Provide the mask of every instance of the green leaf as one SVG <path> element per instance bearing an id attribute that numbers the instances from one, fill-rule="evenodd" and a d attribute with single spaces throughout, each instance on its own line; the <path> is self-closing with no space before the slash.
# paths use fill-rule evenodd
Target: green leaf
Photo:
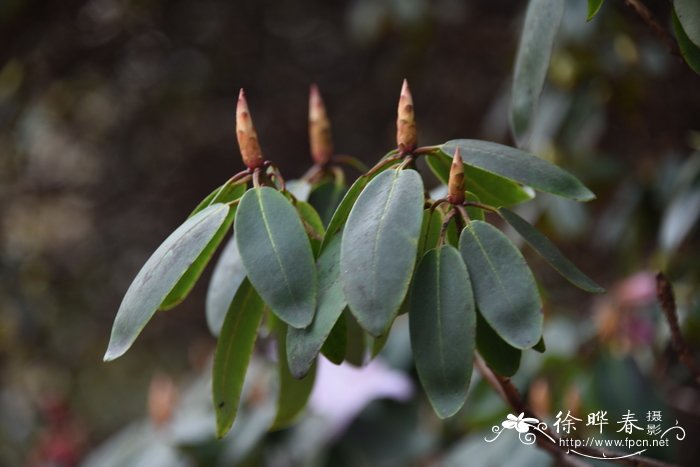
<path id="1" fill-rule="evenodd" d="M 127 291 L 118 310 L 113 326 L 110 341 L 104 359 L 106 361 L 113 360 L 124 354 L 130 347 L 166 297 L 190 266 L 199 256 L 227 218 L 230 208 L 223 204 L 215 204 L 188 219 L 165 240 L 147 261 L 139 272 Z"/>
<path id="2" fill-rule="evenodd" d="M 519 251 L 504 234 L 486 222 L 472 220 L 463 231 L 459 243 L 460 251 L 470 273 L 477 306 L 488 323 L 509 345 L 521 349 L 529 348 L 535 345 L 541 337 L 543 316 L 541 310 L 542 306 L 534 278 L 524 259 Z"/>
<path id="3" fill-rule="evenodd" d="M 464 167 L 465 179 L 465 185 L 469 191 L 473 193 L 483 202 L 494 207 L 503 206 L 512 206 L 532 199 L 533 195 L 526 189 L 512 181 L 489 172 L 468 165 Z M 451 157 L 443 152 L 437 152 L 430 155 L 426 160 L 430 168 L 443 183 L 448 184 Z"/>
<path id="4" fill-rule="evenodd" d="M 221 242 L 229 230 L 236 214 L 236 206 L 231 206 L 228 214 L 224 222 L 205 248 L 187 270 L 159 307 L 160 310 L 169 310 L 181 303 L 189 294 L 193 288 Z"/>
<path id="5" fill-rule="evenodd" d="M 533 346 L 533 350 L 537 351 L 539 353 L 544 353 L 546 350 L 546 344 L 544 340 L 544 337 L 541 337 L 537 344 Z"/>
<path id="6" fill-rule="evenodd" d="M 315 379 L 316 368 L 312 360 L 312 365 L 303 379 L 299 379 L 291 373 L 287 364 L 288 358 L 286 350 L 286 344 L 287 326 L 282 324 L 278 327 L 277 334 L 278 372 L 279 378 L 279 388 L 277 398 L 277 409 L 276 416 L 271 428 L 273 430 L 285 428 L 292 424 L 298 417 L 305 408 L 313 388 Z"/>
<path id="7" fill-rule="evenodd" d="M 325 232 L 324 226 L 318 214 L 312 205 L 303 201 L 297 201 L 296 207 L 305 229 L 309 237 L 309 240 L 315 257 L 318 255 Z"/>
<path id="8" fill-rule="evenodd" d="M 696 48 L 700 47 L 700 3 L 696 0 L 674 0 L 673 3 L 675 14 L 688 40 L 693 43 Z"/>
<path id="9" fill-rule="evenodd" d="M 588 0 L 588 10 L 587 21 L 591 21 L 601 8 L 604 2 L 604 0 Z"/>
<path id="10" fill-rule="evenodd" d="M 441 418 L 447 418 L 455 414 L 465 402 L 472 373 L 476 321 L 474 300 L 468 272 L 457 249 L 448 245 L 428 251 L 419 264 L 411 294 L 409 320 L 411 343 L 418 376 L 437 415 Z"/>
<path id="11" fill-rule="evenodd" d="M 319 281 L 317 304 L 317 309 L 311 325 L 303 329 L 289 328 L 287 336 L 287 352 L 289 368 L 293 376 L 300 379 L 308 372 L 346 305 L 346 301 L 342 289 L 339 261 L 340 251 L 340 237 L 336 237 L 324 251 L 317 263 L 317 270 Z"/>
<path id="12" fill-rule="evenodd" d="M 582 272 L 569 260 L 563 255 L 560 251 L 550 240 L 531 225 L 515 213 L 504 208 L 498 210 L 502 217 L 525 239 L 527 243 L 551 265 L 556 270 L 565 278 L 576 286 L 586 291 L 594 293 L 603 293 L 605 290 L 588 277 Z"/>
<path id="13" fill-rule="evenodd" d="M 365 342 L 365 332 L 349 310 L 345 313 L 346 323 L 346 348 L 345 361 L 357 367 L 363 366 L 365 362 L 366 347 Z"/>
<path id="14" fill-rule="evenodd" d="M 483 210 L 477 207 L 466 207 L 467 213 L 470 219 L 475 220 L 485 220 L 485 216 Z M 472 192 L 466 191 L 465 194 L 465 201 L 471 202 L 482 203 L 479 197 Z"/>
<path id="15" fill-rule="evenodd" d="M 481 315 L 481 313 L 477 313 L 476 346 L 480 354 L 488 366 L 500 375 L 508 377 L 513 376 L 517 371 L 520 365 L 522 351 L 511 346 L 498 336 Z"/>
<path id="16" fill-rule="evenodd" d="M 222 327 L 215 352 L 212 379 L 213 402 L 215 407 L 217 428 L 217 435 L 220 439 L 229 431 L 235 419 L 238 409 L 245 376 L 253 351 L 258 329 L 262 320 L 264 304 L 260 297 L 246 278 L 239 288 L 230 306 Z"/>
<path id="17" fill-rule="evenodd" d="M 595 195 L 574 176 L 560 168 L 538 157 L 512 147 L 486 141 L 463 139 L 450 141 L 442 145 L 441 149 L 446 155 L 453 154 L 458 146 L 462 157 L 465 164 L 479 168 L 483 170 L 529 186 L 535 189 L 578 201 L 588 201 L 594 199 Z M 483 201 L 487 202 L 479 192 L 475 192 Z"/>
<path id="18" fill-rule="evenodd" d="M 675 35 L 682 55 L 685 60 L 691 69 L 700 75 L 700 48 L 691 41 L 678 18 L 677 14 L 674 10 L 673 17 L 673 23 Z"/>
<path id="19" fill-rule="evenodd" d="M 563 15 L 565 2 L 558 0 L 530 0 L 528 6 L 516 58 L 512 89 L 510 121 L 514 137 L 517 141 L 521 142 L 531 127 L 535 109 L 545 81 L 555 38 Z"/>
<path id="20" fill-rule="evenodd" d="M 252 284 L 269 307 L 281 320 L 294 327 L 302 328 L 308 326 L 312 321 L 316 303 L 317 281 L 313 252 L 306 233 L 297 212 L 282 194 L 269 187 L 250 189 L 241 200 L 235 222 L 236 239 L 239 251 L 249 278 Z"/>
<path id="21" fill-rule="evenodd" d="M 347 350 L 347 327 L 345 314 L 341 314 L 330 333 L 323 344 L 321 352 L 329 361 L 339 366 L 344 361 Z"/>
<path id="22" fill-rule="evenodd" d="M 211 333 L 215 336 L 219 335 L 224 319 L 234 296 L 246 277 L 246 271 L 241 260 L 234 233 L 230 240 L 224 248 L 216 264 L 210 280 L 205 302 L 206 318 L 207 324 Z"/>
<path id="23" fill-rule="evenodd" d="M 390 325 L 406 295 L 416 261 L 417 245 L 422 223 L 424 198 L 422 179 L 415 170 L 392 170 L 382 173 L 369 183 L 360 195 L 351 211 L 342 237 L 340 262 L 343 287 L 350 309 L 362 327 L 375 337 L 382 335 Z"/>
<path id="24" fill-rule="evenodd" d="M 440 232 L 443 220 L 442 212 L 437 208 L 435 209 L 425 209 L 423 213 L 423 218 L 417 253 L 417 259 L 420 260 L 423 256 L 425 252 L 438 246 Z"/>
<path id="25" fill-rule="evenodd" d="M 237 200 L 245 193 L 247 186 L 245 183 L 233 183 L 229 180 L 221 186 L 209 194 L 205 199 L 201 201 L 188 217 L 192 217 L 201 211 L 215 203 L 228 203 Z"/>
<path id="26" fill-rule="evenodd" d="M 302 201 L 308 201 L 312 188 L 311 184 L 305 180 L 301 179 L 295 179 L 286 181 L 286 190 L 294 196 L 297 200 Z"/>
<path id="27" fill-rule="evenodd" d="M 370 176 L 366 175 L 360 176 L 351 186 L 336 209 L 326 229 L 326 234 L 320 250 L 323 250 L 333 237 L 340 231 L 347 220 L 353 206 L 363 190 L 373 178 L 387 170 L 400 161 L 397 161 L 392 164 L 388 164 Z"/>
<path id="28" fill-rule="evenodd" d="M 324 226 L 328 225 L 347 190 L 346 186 L 333 180 L 327 180 L 314 187 L 309 198 L 309 202 L 318 212 L 322 221 Z"/>

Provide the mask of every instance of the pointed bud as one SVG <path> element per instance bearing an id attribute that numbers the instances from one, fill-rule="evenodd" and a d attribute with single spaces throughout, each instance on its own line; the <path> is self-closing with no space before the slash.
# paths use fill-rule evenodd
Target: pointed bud
<path id="1" fill-rule="evenodd" d="M 251 170 L 261 167 L 263 163 L 262 153 L 258 142 L 258 138 L 254 127 L 243 89 L 241 89 L 239 95 L 238 103 L 236 111 L 236 130 L 238 143 L 244 164 Z"/>
<path id="2" fill-rule="evenodd" d="M 317 86 L 313 84 L 310 89 L 309 104 L 309 137 L 312 157 L 316 164 L 323 166 L 329 161 L 333 154 L 333 148 L 329 121 L 324 104 Z"/>
<path id="3" fill-rule="evenodd" d="M 398 106 L 397 119 L 397 144 L 398 148 L 407 152 L 411 152 L 417 147 L 417 134 L 414 110 L 413 101 L 408 85 L 407 81 L 404 79 Z"/>
<path id="4" fill-rule="evenodd" d="M 454 154 L 453 160 L 451 165 L 448 183 L 448 201 L 452 204 L 462 204 L 465 200 L 464 174 L 463 163 L 459 150 L 457 147 Z"/>

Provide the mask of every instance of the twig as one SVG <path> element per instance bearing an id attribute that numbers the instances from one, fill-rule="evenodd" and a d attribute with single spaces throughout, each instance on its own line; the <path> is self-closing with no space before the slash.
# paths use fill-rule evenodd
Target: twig
<path id="1" fill-rule="evenodd" d="M 523 413 L 528 417 L 540 419 L 528 406 L 510 379 L 496 374 L 488 367 L 480 356 L 475 355 L 475 365 L 485 379 L 517 413 Z M 615 464 L 642 467 L 678 467 L 678 466 L 642 456 L 620 458 L 621 454 L 610 450 L 582 446 L 578 448 L 580 453 L 602 459 Z M 554 443 L 535 432 L 537 445 L 562 462 L 571 465 L 581 465 L 576 462 L 572 462 L 572 457 L 567 455 L 568 449 L 560 444 L 559 437 L 548 428 L 541 430 L 554 440 Z"/>
<path id="2" fill-rule="evenodd" d="M 664 274 L 660 272 L 656 275 L 657 287 L 657 297 L 668 324 L 671 332 L 671 341 L 675 351 L 682 363 L 686 366 L 693 376 L 696 382 L 700 384 L 700 368 L 690 352 L 681 332 L 678 320 L 677 311 L 673 288 Z"/>
<path id="3" fill-rule="evenodd" d="M 638 15 L 646 24 L 651 31 L 664 43 L 670 54 L 681 58 L 681 54 L 677 44 L 670 34 L 661 26 L 652 13 L 641 0 L 624 0 L 626 5 L 635 11 Z"/>

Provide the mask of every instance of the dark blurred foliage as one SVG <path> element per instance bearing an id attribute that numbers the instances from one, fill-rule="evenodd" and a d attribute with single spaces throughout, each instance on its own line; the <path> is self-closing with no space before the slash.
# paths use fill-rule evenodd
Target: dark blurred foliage
<path id="1" fill-rule="evenodd" d="M 156 318 L 127 356 L 109 365 L 100 362 L 123 291 L 150 253 L 209 191 L 242 168 L 235 142 L 234 109 L 238 89 L 245 88 L 265 156 L 278 164 L 287 178 L 299 177 L 309 165 L 306 121 L 308 85 L 318 82 L 330 112 L 336 150 L 371 163 L 392 147 L 396 105 L 402 78 L 408 78 L 415 98 L 420 142 L 433 145 L 456 137 L 477 137 L 512 144 L 507 131 L 508 88 L 524 2 L 501 0 L 318 1 L 6 0 L 0 3 L 0 409 L 0 465 L 19 465 L 30 459 L 37 465 L 51 455 L 69 465 L 116 430 L 145 412 L 148 381 L 157 370 L 177 375 L 202 367 L 214 342 L 205 329 L 203 306 L 204 280 L 181 306 Z M 680 286 L 679 303 L 695 317 L 694 337 L 699 338 L 697 227 L 670 251 L 657 248 L 661 222 L 681 183 L 693 188 L 698 181 L 681 182 L 693 147 L 699 148 L 700 78 L 667 51 L 622 2 L 609 2 L 593 23 L 585 23 L 584 2 L 570 2 L 553 60 L 530 149 L 570 169 L 590 185 L 600 198 L 582 209 L 543 199 L 529 217 L 544 215 L 541 225 L 583 269 L 611 290 L 628 275 L 665 266 Z M 592 309 L 620 311 L 615 297 L 596 301 L 570 288 L 529 255 L 549 293 L 548 312 L 593 327 Z M 634 355 L 637 344 L 627 323 L 607 322 L 611 347 Z M 665 2 L 655 2 L 654 11 L 668 25 Z M 648 334 L 663 326 L 657 315 Z M 371 423 L 371 412 L 356 427 Z M 598 371 L 611 372 L 602 362 Z"/>

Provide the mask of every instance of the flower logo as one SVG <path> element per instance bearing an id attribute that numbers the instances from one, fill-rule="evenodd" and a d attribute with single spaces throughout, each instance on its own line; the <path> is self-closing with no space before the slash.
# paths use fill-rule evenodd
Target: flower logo
<path id="1" fill-rule="evenodd" d="M 502 422 L 503 428 L 508 429 L 515 429 L 520 433 L 527 433 L 531 427 L 530 423 L 536 425 L 540 420 L 533 418 L 528 418 L 524 417 L 524 412 L 516 416 L 512 414 L 508 414 L 506 420 Z"/>

